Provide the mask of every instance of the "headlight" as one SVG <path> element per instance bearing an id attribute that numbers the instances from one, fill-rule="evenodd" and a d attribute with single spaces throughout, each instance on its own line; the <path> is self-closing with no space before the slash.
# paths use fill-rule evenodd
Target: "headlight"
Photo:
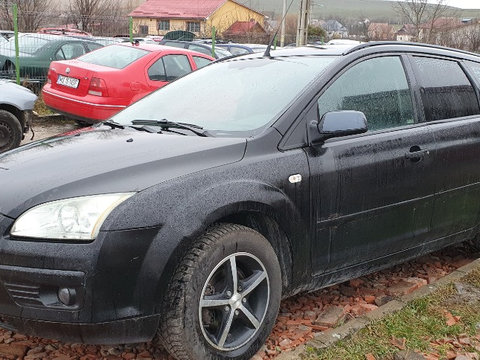
<path id="1" fill-rule="evenodd" d="M 21 215 L 15 222 L 10 233 L 12 236 L 47 239 L 67 239 L 88 241 L 95 239 L 103 222 L 112 210 L 122 202 L 130 197 L 135 193 L 119 193 L 117 194 L 106 194 L 73 198 L 55 201 L 39 205 L 30 209 Z"/>

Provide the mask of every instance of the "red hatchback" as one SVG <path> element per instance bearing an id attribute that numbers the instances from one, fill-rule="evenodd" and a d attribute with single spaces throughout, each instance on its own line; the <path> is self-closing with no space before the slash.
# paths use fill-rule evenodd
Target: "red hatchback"
<path id="1" fill-rule="evenodd" d="M 174 48 L 165 46 L 145 44 L 136 45 L 128 44 L 117 44 L 102 48 L 72 60 L 52 62 L 49 69 L 47 82 L 42 91 L 44 101 L 46 105 L 56 111 L 74 119 L 91 123 L 107 119 L 129 105 L 155 90 L 188 73 L 209 64 L 216 59 L 209 56 L 184 49 Z"/>

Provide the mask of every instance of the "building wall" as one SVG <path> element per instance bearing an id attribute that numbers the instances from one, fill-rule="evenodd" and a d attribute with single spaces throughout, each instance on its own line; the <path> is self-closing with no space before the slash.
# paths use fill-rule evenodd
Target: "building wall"
<path id="1" fill-rule="evenodd" d="M 245 7 L 239 5 L 231 1 L 228 1 L 213 13 L 206 21 L 178 19 L 163 19 L 166 20 L 170 20 L 170 30 L 158 30 L 158 24 L 161 19 L 153 18 L 133 18 L 133 32 L 136 34 L 140 34 L 140 26 L 148 26 L 148 35 L 164 35 L 169 31 L 180 30 L 187 30 L 187 22 L 192 21 L 200 21 L 200 32 L 194 33 L 200 37 L 210 37 L 212 27 L 215 26 L 217 34 L 221 35 L 225 31 L 234 23 L 237 21 L 248 21 L 253 19 L 263 27 L 264 25 L 264 16 Z"/>
<path id="2" fill-rule="evenodd" d="M 216 26 L 217 34 L 221 34 L 228 29 L 231 25 L 237 21 L 249 21 L 252 19 L 259 23 L 264 28 L 264 16 L 247 8 L 237 4 L 231 1 L 228 1 L 222 6 L 207 19 L 205 31 L 210 34 L 212 26 Z"/>
<path id="3" fill-rule="evenodd" d="M 165 35 L 167 32 L 177 30 L 186 30 L 187 26 L 187 20 L 179 19 L 164 19 L 166 20 L 170 20 L 170 30 L 158 30 L 158 25 L 161 19 L 151 18 L 133 18 L 133 32 L 136 34 L 140 34 L 140 26 L 148 26 L 148 35 Z M 188 20 L 191 21 L 197 21 L 195 20 Z"/>

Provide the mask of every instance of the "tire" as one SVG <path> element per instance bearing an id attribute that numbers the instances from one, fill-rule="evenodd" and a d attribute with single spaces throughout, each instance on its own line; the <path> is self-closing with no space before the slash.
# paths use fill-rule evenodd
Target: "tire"
<path id="1" fill-rule="evenodd" d="M 80 127 L 88 127 L 92 125 L 93 124 L 83 120 L 74 119 L 75 123 Z"/>
<path id="2" fill-rule="evenodd" d="M 21 124 L 17 117 L 11 113 L 4 110 L 0 110 L 0 153 L 14 148 L 19 146 L 23 135 Z"/>
<path id="3" fill-rule="evenodd" d="M 245 226 L 229 224 L 220 224 L 210 229 L 194 243 L 177 268 L 167 290 L 159 332 L 160 338 L 167 350 L 177 359 L 184 360 L 250 359 L 261 347 L 272 330 L 279 308 L 282 288 L 281 272 L 277 256 L 269 242 L 259 233 Z M 233 288 L 236 281 L 237 289 Z"/>

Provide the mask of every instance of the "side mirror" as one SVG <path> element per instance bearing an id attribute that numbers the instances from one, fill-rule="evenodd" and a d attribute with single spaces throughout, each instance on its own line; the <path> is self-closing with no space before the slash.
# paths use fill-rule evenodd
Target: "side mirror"
<path id="1" fill-rule="evenodd" d="M 322 118 L 319 123 L 315 121 L 311 123 L 309 127 L 310 143 L 311 144 L 322 142 L 330 138 L 365 133 L 368 129 L 367 124 L 367 120 L 363 112 L 346 110 L 344 111 L 335 111 L 326 113 Z"/>

